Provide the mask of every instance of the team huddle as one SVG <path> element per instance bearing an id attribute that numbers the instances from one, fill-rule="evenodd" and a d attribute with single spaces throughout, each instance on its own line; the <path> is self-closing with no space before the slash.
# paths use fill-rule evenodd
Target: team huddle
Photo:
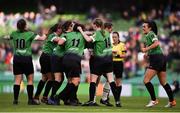
<path id="1" fill-rule="evenodd" d="M 47 35 L 40 36 L 32 32 L 27 30 L 26 26 L 26 22 L 24 19 L 20 19 L 17 23 L 17 30 L 10 34 L 10 40 L 12 40 L 14 48 L 13 71 L 15 81 L 13 89 L 14 93 L 14 99 L 13 104 L 18 104 L 18 100 L 20 88 L 20 83 L 21 83 L 23 74 L 25 74 L 27 79 L 27 83 L 28 105 L 40 105 L 40 95 L 44 87 L 45 88 L 41 102 L 51 105 L 60 105 L 60 101 L 64 101 L 64 105 L 79 106 L 99 106 L 96 102 L 96 90 L 102 74 L 107 80 L 103 89 L 103 94 L 100 103 L 109 106 L 114 106 L 109 101 L 109 93 L 111 89 L 115 102 L 116 107 L 122 107 L 121 103 L 120 98 L 122 87 L 121 81 L 123 70 L 123 61 L 126 56 L 126 51 L 125 44 L 120 41 L 119 32 L 112 32 L 113 25 L 109 22 L 103 23 L 102 19 L 96 18 L 92 23 L 94 31 L 86 31 L 85 27 L 81 24 L 73 21 L 67 21 L 62 24 L 58 23 L 51 27 Z M 165 68 L 166 62 L 163 54 L 158 42 L 156 31 L 154 31 L 154 26 L 151 24 L 154 22 L 144 22 L 143 27 L 143 31 L 146 37 L 142 41 L 142 52 L 146 53 L 145 57 L 148 61 L 150 65 L 147 69 L 145 75 L 144 81 L 145 85 L 149 92 L 151 97 L 151 102 L 145 107 L 151 107 L 159 103 L 156 98 L 153 86 L 150 81 L 156 73 L 160 80 L 160 81 L 168 95 L 169 99 L 168 105 L 164 107 L 171 107 L 176 105 L 171 89 L 169 85 L 165 80 Z M 81 67 L 81 61 L 85 47 L 91 52 L 91 56 L 89 62 L 91 76 L 90 77 L 89 96 L 89 100 L 82 104 L 77 97 L 78 87 L 80 83 Z M 33 97 L 33 88 L 34 90 L 33 82 L 34 70 L 32 61 L 31 44 L 33 40 L 39 40 L 44 41 L 42 48 L 42 53 L 39 60 L 41 68 L 42 77 L 38 84 L 36 93 Z M 64 89 L 58 94 L 57 93 L 62 84 L 65 76 L 67 79 L 67 83 Z M 113 45 L 110 38 L 110 37 L 111 32 L 112 33 Z M 157 58 L 160 63 L 157 65 L 155 58 Z M 51 92 L 50 96 L 49 96 L 50 90 Z"/>

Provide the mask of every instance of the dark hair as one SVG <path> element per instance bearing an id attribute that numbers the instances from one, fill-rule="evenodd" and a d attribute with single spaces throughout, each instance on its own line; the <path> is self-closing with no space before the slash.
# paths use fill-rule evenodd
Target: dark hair
<path id="1" fill-rule="evenodd" d="M 113 34 L 117 34 L 118 38 L 118 43 L 120 43 L 120 37 L 118 32 L 113 32 Z"/>
<path id="2" fill-rule="evenodd" d="M 103 22 L 100 18 L 96 18 L 93 22 L 93 24 L 97 25 L 96 26 L 101 28 L 102 29 L 101 32 L 102 36 L 105 37 L 105 33 L 104 29 Z"/>
<path id="3" fill-rule="evenodd" d="M 86 27 L 82 24 L 75 22 L 74 23 L 73 31 L 78 32 L 80 31 L 76 28 L 79 26 L 84 30 L 85 28 Z"/>
<path id="4" fill-rule="evenodd" d="M 72 21 L 66 21 L 62 26 L 62 28 L 63 32 L 67 31 L 70 26 L 72 25 Z"/>
<path id="5" fill-rule="evenodd" d="M 112 23 L 108 22 L 106 22 L 105 24 L 104 22 L 104 26 L 105 30 L 107 27 L 108 29 L 112 27 L 113 26 Z"/>
<path id="6" fill-rule="evenodd" d="M 18 19 L 17 25 L 17 29 L 21 31 L 21 32 L 25 31 L 26 25 L 26 21 L 24 19 L 20 19 L 19 21 Z"/>
<path id="7" fill-rule="evenodd" d="M 152 30 L 157 36 L 158 32 L 158 29 L 156 24 L 155 21 L 150 20 L 148 21 L 143 22 L 148 24 L 149 25 L 147 26 L 151 28 L 151 32 Z"/>
<path id="8" fill-rule="evenodd" d="M 59 23 L 58 23 L 54 25 L 49 29 L 48 34 L 50 34 L 57 31 L 57 29 L 59 29 L 63 26 Z"/>

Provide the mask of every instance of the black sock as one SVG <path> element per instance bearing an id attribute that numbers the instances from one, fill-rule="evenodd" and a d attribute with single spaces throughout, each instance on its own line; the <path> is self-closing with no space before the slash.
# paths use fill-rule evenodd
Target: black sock
<path id="1" fill-rule="evenodd" d="M 169 98 L 169 100 L 171 103 L 174 99 L 172 90 L 169 84 L 167 82 L 166 85 L 163 86 L 163 87 L 165 90 Z"/>
<path id="2" fill-rule="evenodd" d="M 70 94 L 73 86 L 75 84 L 69 83 L 67 83 L 66 87 L 59 93 L 58 98 L 59 98 L 65 101 L 69 99 L 70 98 Z"/>
<path id="3" fill-rule="evenodd" d="M 156 99 L 154 88 L 151 82 L 149 82 L 145 84 L 146 87 L 151 97 L 151 100 L 155 101 Z"/>
<path id="4" fill-rule="evenodd" d="M 75 100 L 78 100 L 77 95 L 77 93 L 79 85 L 77 86 L 75 86 L 75 92 L 76 92 L 75 96 Z"/>
<path id="5" fill-rule="evenodd" d="M 47 81 L 44 81 L 40 80 L 38 84 L 36 93 L 35 94 L 35 98 L 39 98 L 39 96 L 41 93 L 43 89 L 46 82 Z"/>
<path id="6" fill-rule="evenodd" d="M 28 99 L 31 100 L 33 99 L 33 89 L 34 89 L 33 85 L 27 85 L 27 87 Z"/>
<path id="7" fill-rule="evenodd" d="M 115 82 L 111 82 L 110 84 L 111 90 L 113 94 L 114 98 L 116 102 L 119 101 L 120 101 L 118 97 L 117 87 L 116 86 Z"/>
<path id="8" fill-rule="evenodd" d="M 50 80 L 46 83 L 45 89 L 43 95 L 43 97 L 48 97 L 48 95 L 52 87 L 52 85 L 54 81 Z"/>
<path id="9" fill-rule="evenodd" d="M 52 87 L 52 89 L 51 96 L 49 97 L 53 98 L 56 93 L 61 86 L 63 82 L 61 81 L 62 82 L 54 81 Z"/>
<path id="10" fill-rule="evenodd" d="M 76 99 L 76 95 L 77 91 L 76 89 L 78 89 L 75 87 L 78 87 L 73 84 L 71 87 L 70 98 L 71 101 Z"/>
<path id="11" fill-rule="evenodd" d="M 94 99 L 96 88 L 96 83 L 95 82 L 91 82 L 90 84 L 89 93 L 89 97 L 90 101 L 93 101 Z"/>
<path id="12" fill-rule="evenodd" d="M 14 100 L 16 100 L 17 101 L 19 96 L 20 86 L 21 85 L 15 85 L 13 86 L 14 96 Z"/>
<path id="13" fill-rule="evenodd" d="M 117 86 L 117 92 L 118 100 L 120 100 L 122 88 L 122 86 Z"/>
<path id="14" fill-rule="evenodd" d="M 66 95 L 66 92 L 69 88 L 69 83 L 67 83 L 64 89 L 58 94 L 58 98 L 59 98 L 63 100 L 65 99 L 64 95 Z"/>

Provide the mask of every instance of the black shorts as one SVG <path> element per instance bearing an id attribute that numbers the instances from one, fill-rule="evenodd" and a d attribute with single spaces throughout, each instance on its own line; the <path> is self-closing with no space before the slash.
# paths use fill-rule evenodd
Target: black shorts
<path id="1" fill-rule="evenodd" d="M 164 71 L 166 71 L 166 57 L 162 54 L 156 54 L 152 55 L 149 55 L 149 66 L 147 68 L 155 70 L 159 72 Z"/>
<path id="2" fill-rule="evenodd" d="M 25 74 L 26 76 L 30 74 L 33 74 L 34 72 L 33 64 L 32 61 L 32 57 L 30 56 L 20 56 L 14 55 L 13 62 L 13 74 L 16 75 L 21 74 Z"/>
<path id="3" fill-rule="evenodd" d="M 81 71 L 81 56 L 80 56 L 76 54 L 70 53 L 66 53 L 63 58 L 63 64 L 66 75 L 67 78 L 78 77 L 80 77 Z"/>
<path id="4" fill-rule="evenodd" d="M 56 73 L 60 72 L 63 73 L 64 71 L 63 65 L 62 62 L 63 57 L 60 57 L 56 55 L 52 55 L 51 58 L 51 65 L 52 73 Z"/>
<path id="5" fill-rule="evenodd" d="M 44 53 L 42 53 L 40 57 L 40 61 L 39 59 L 41 67 L 41 72 L 42 74 L 46 74 L 50 72 L 51 72 L 51 55 Z"/>
<path id="6" fill-rule="evenodd" d="M 94 74 L 100 76 L 102 75 L 113 71 L 113 69 L 112 56 L 96 57 L 98 56 L 91 56 L 90 61 L 90 68 L 91 74 Z"/>
<path id="7" fill-rule="evenodd" d="M 113 61 L 113 72 L 116 78 L 122 78 L 123 70 L 123 61 Z"/>

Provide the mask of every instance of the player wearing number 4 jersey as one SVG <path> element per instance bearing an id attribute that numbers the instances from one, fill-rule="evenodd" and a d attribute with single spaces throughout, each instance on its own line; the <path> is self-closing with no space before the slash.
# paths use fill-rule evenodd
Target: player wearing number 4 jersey
<path id="1" fill-rule="evenodd" d="M 14 99 L 13 104 L 18 104 L 18 99 L 20 88 L 20 84 L 23 78 L 23 74 L 25 74 L 28 82 L 27 88 L 28 98 L 28 104 L 31 105 L 37 104 L 33 99 L 33 82 L 34 72 L 32 60 L 31 44 L 33 40 L 43 40 L 47 37 L 45 36 L 41 37 L 30 31 L 26 30 L 26 22 L 24 19 L 20 19 L 17 23 L 17 31 L 12 32 L 10 36 L 10 40 L 12 41 L 14 50 L 13 68 L 13 72 L 15 79 L 14 88 L 13 86 L 14 95 Z"/>
<path id="2" fill-rule="evenodd" d="M 170 86 L 166 81 L 166 59 L 159 44 L 159 42 L 157 36 L 157 32 L 158 32 L 156 24 L 154 21 L 148 21 L 143 23 L 143 32 L 145 35 L 142 39 L 141 49 L 142 51 L 143 52 L 147 54 L 146 58 L 148 57 L 149 62 L 149 66 L 147 68 L 146 73 L 145 71 L 144 83 L 151 97 L 151 101 L 145 106 L 147 107 L 151 107 L 156 105 L 157 103 L 158 105 L 158 101 L 156 98 L 154 88 L 151 82 L 150 82 L 153 77 L 157 74 L 161 85 L 162 85 L 166 92 L 169 98 L 169 102 L 168 103 L 165 107 L 172 107 L 176 105 L 176 101 L 174 100 L 173 93 Z"/>
<path id="3" fill-rule="evenodd" d="M 79 30 L 87 41 L 89 42 L 93 42 L 94 44 L 93 52 L 93 56 L 91 57 L 90 62 L 91 79 L 89 90 L 89 101 L 82 105 L 85 106 L 97 106 L 97 105 L 94 101 L 95 92 L 96 88 L 96 84 L 98 77 L 104 74 L 106 74 L 108 82 L 109 82 L 114 98 L 116 102 L 118 101 L 116 84 L 115 84 L 112 71 L 113 67 L 112 60 L 112 48 L 110 40 L 110 35 L 106 35 L 109 34 L 106 30 L 105 32 L 103 28 L 103 23 L 101 19 L 95 19 L 93 22 L 93 27 L 96 31 L 93 37 L 90 37 L 85 34 L 81 28 L 79 28 Z"/>

